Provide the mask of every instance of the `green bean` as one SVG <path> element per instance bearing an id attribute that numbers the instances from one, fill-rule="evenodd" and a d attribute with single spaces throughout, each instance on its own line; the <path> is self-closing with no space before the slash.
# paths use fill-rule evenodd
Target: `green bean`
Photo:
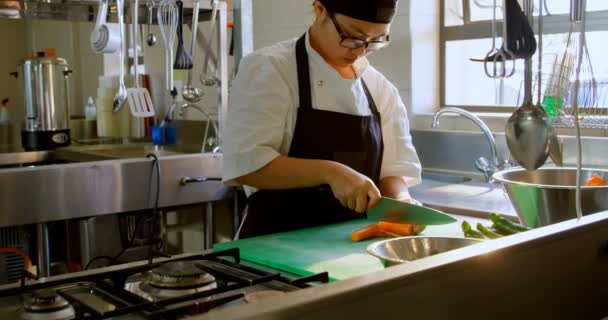
<path id="1" fill-rule="evenodd" d="M 482 223 L 477 223 L 476 228 L 477 226 L 477 230 L 481 232 L 483 235 L 491 239 L 496 239 L 501 237 L 503 236 L 499 234 L 490 230 L 486 227 L 481 224 Z"/>
<path id="2" fill-rule="evenodd" d="M 527 231 L 533 229 L 517 223 L 515 223 L 495 213 L 491 213 L 490 216 L 490 220 L 495 224 L 499 221 L 509 226 L 509 228 L 514 230 L 517 231 L 513 233 Z"/>
<path id="3" fill-rule="evenodd" d="M 508 224 L 501 220 L 497 220 L 492 226 L 492 227 L 500 231 L 509 235 L 517 233 L 521 232 L 513 228 Z"/>
<path id="4" fill-rule="evenodd" d="M 462 230 L 465 236 L 465 237 L 472 238 L 481 239 L 485 239 L 485 238 L 482 233 L 479 232 L 475 230 L 473 230 L 469 223 L 467 221 L 463 221 L 461 225 Z"/>

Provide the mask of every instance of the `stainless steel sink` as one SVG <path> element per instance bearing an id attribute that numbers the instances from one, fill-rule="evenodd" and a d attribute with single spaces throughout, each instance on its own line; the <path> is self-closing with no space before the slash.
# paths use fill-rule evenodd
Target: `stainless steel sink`
<path id="1" fill-rule="evenodd" d="M 423 172 L 422 175 L 422 179 L 430 180 L 435 181 L 447 183 L 462 183 L 471 181 L 474 180 L 470 177 L 455 175 L 441 173 L 437 173 Z"/>
<path id="2" fill-rule="evenodd" d="M 53 150 L 41 151 L 32 151 L 28 152 L 24 151 L 11 153 L 0 153 L 0 168 L 4 168 L 25 167 L 54 164 L 75 163 L 120 159 L 137 158 L 143 158 L 152 152 L 158 156 L 165 156 L 200 153 L 200 146 L 193 146 L 189 147 L 179 146 L 165 146 L 157 148 L 149 144 L 130 144 L 126 145 L 116 144 L 102 144 L 100 145 L 77 145 Z"/>
<path id="3" fill-rule="evenodd" d="M 88 161 L 135 158 L 143 158 L 152 153 L 158 156 L 165 156 L 200 153 L 200 146 L 166 146 L 156 147 L 147 143 L 143 144 L 113 145 L 76 146 L 72 148 L 68 148 L 56 151 L 64 158 L 74 159 L 78 162 Z"/>

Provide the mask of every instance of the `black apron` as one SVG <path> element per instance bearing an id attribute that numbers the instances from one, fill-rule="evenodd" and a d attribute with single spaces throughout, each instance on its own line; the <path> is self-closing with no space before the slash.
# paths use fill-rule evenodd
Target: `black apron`
<path id="1" fill-rule="evenodd" d="M 305 43 L 305 34 L 296 42 L 296 51 L 299 97 L 299 107 L 297 111 L 296 125 L 288 156 L 296 158 L 332 160 L 348 166 L 373 180 L 378 186 L 383 153 L 383 145 L 380 116 L 373 99 L 365 83 L 361 81 L 371 112 L 370 116 L 353 115 L 330 111 L 313 109 L 311 102 L 311 94 L 308 58 Z M 240 238 L 250 237 L 339 222 L 357 218 L 361 218 L 361 214 L 342 206 L 334 196 L 328 185 L 315 187 L 278 190 L 260 190 L 251 195 L 248 201 L 248 212 L 240 232 Z"/>

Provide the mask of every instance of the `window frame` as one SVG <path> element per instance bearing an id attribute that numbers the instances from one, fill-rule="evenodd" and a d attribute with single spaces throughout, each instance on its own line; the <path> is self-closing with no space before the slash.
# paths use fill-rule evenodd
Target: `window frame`
<path id="1" fill-rule="evenodd" d="M 440 0 L 440 33 L 439 37 L 440 63 L 440 107 L 458 107 L 473 112 L 496 113 L 512 113 L 518 106 L 473 105 L 469 105 L 465 106 L 446 103 L 446 45 L 448 41 L 483 39 L 491 38 L 491 20 L 479 21 L 471 21 L 470 10 L 470 4 L 472 0 L 461 0 L 463 11 L 463 25 L 453 26 L 445 26 L 445 20 L 446 8 L 445 4 L 446 0 Z M 569 14 L 553 14 L 543 16 L 543 34 L 557 34 L 569 32 Z M 586 30 L 590 32 L 593 31 L 608 31 L 608 10 L 587 12 L 586 19 Z M 534 17 L 533 29 L 536 35 L 538 28 L 538 19 Z M 499 35 L 502 31 L 502 23 L 497 23 L 496 30 Z M 518 60 L 518 64 L 523 62 Z"/>

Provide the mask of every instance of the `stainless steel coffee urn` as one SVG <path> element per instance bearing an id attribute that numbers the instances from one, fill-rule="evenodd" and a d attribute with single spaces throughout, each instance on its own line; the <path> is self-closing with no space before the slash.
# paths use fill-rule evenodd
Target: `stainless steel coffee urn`
<path id="1" fill-rule="evenodd" d="M 47 150 L 69 145 L 70 141 L 69 116 L 69 95 L 68 78 L 71 72 L 65 59 L 52 56 L 46 56 L 42 51 L 35 57 L 23 60 L 19 67 L 19 72 L 13 73 L 13 75 L 20 78 L 24 95 L 24 100 L 26 111 L 25 121 L 22 131 L 22 145 L 25 150 Z"/>

